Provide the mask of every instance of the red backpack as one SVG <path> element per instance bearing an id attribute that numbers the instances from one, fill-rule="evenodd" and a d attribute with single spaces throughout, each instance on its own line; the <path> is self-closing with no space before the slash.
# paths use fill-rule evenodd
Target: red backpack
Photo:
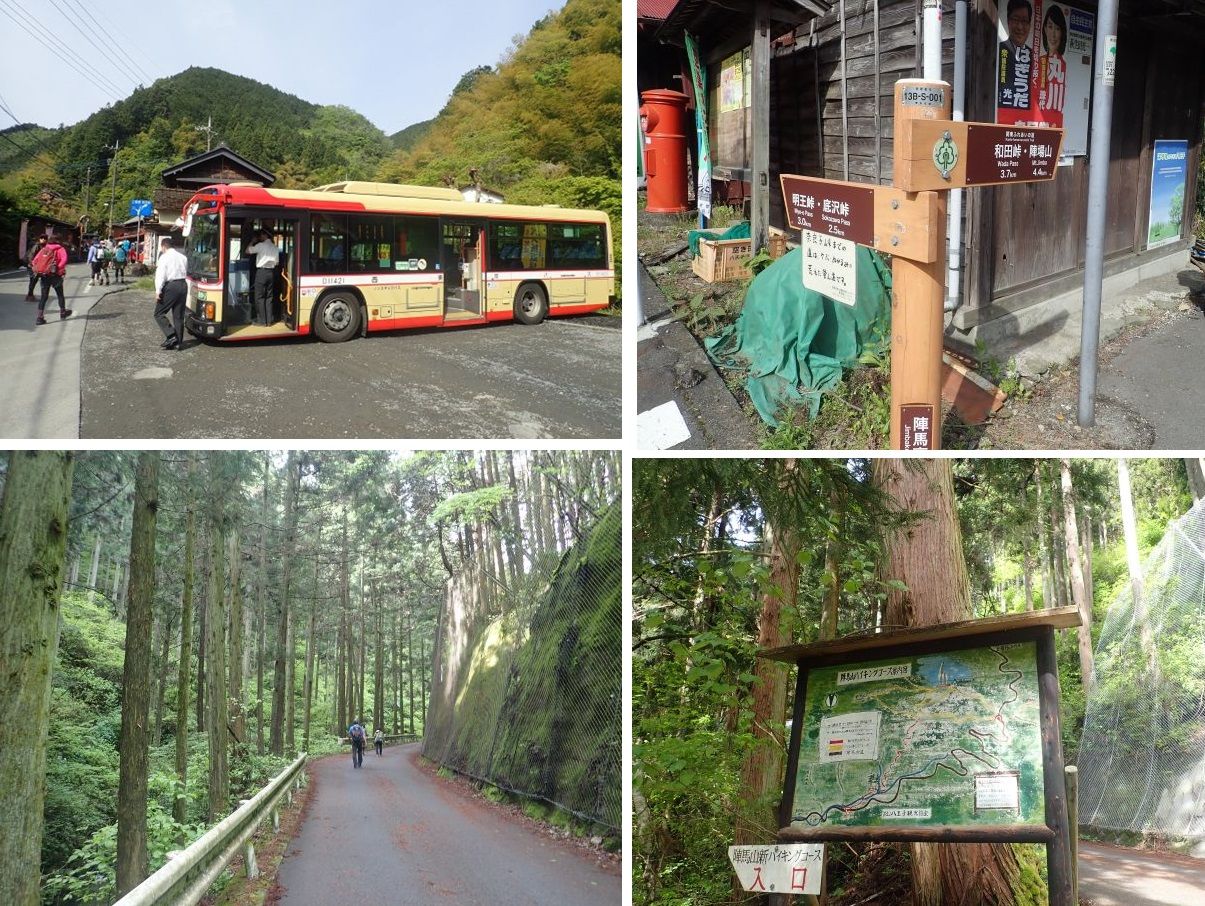
<path id="1" fill-rule="evenodd" d="M 57 275 L 57 252 L 58 246 L 49 243 L 36 253 L 32 260 L 31 265 L 33 272 L 38 275 Z"/>

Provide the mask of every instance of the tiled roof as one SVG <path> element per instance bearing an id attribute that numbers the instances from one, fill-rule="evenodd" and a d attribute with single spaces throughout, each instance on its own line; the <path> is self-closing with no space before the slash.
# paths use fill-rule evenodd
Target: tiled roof
<path id="1" fill-rule="evenodd" d="M 677 0 L 637 0 L 637 18 L 662 20 L 666 19 L 677 3 Z"/>

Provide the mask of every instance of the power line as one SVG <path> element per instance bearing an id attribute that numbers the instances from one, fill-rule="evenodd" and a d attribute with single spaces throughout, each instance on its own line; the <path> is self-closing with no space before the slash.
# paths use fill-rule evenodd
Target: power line
<path id="1" fill-rule="evenodd" d="M 58 0 L 49 0 L 52 4 L 77 31 L 100 53 L 102 58 L 106 60 L 126 78 L 130 79 L 133 85 L 138 86 L 140 79 L 127 66 L 109 55 L 107 51 L 97 43 L 95 39 L 81 28 L 73 15 L 59 6 Z"/>
<path id="2" fill-rule="evenodd" d="M 138 63 L 135 59 L 126 52 L 101 22 L 97 20 L 80 0 L 68 0 L 85 15 L 129 62 L 137 73 L 141 75 L 141 80 L 148 85 L 155 81 Z"/>
<path id="3" fill-rule="evenodd" d="M 90 74 L 80 67 L 88 64 L 78 64 L 69 55 L 73 52 L 60 40 L 50 34 L 50 39 L 58 43 L 60 47 L 55 47 L 40 34 L 32 29 L 23 21 L 5 4 L 0 0 L 0 10 L 28 34 L 40 43 L 56 57 L 73 69 L 114 101 L 120 100 L 115 92 L 120 91 L 114 85 L 111 89 L 102 84 L 102 80 L 108 82 L 96 73 Z M 45 32 L 44 28 L 33 20 L 29 20 L 34 22 L 35 26 Z"/>

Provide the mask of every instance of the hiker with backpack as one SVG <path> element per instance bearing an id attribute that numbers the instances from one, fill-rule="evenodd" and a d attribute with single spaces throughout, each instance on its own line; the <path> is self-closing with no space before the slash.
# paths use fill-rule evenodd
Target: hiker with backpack
<path id="1" fill-rule="evenodd" d="M 349 727 L 349 737 L 351 742 L 353 755 L 353 768 L 358 768 L 362 767 L 365 742 L 366 738 L 365 729 L 358 720 Z"/>
<path id="2" fill-rule="evenodd" d="M 115 274 L 114 278 L 116 283 L 125 284 L 125 270 L 128 254 L 128 243 L 118 243 L 113 250 L 113 262 Z"/>
<path id="3" fill-rule="evenodd" d="M 68 256 L 66 250 L 53 236 L 48 236 L 45 246 L 36 253 L 31 261 L 31 268 L 41 281 L 41 292 L 35 325 L 45 325 L 44 312 L 51 288 L 55 289 L 58 299 L 60 320 L 64 320 L 72 314 L 72 310 L 66 308 L 63 285 Z"/>
<path id="4" fill-rule="evenodd" d="M 383 742 L 384 736 L 383 731 L 378 727 L 375 732 L 374 743 L 376 753 L 380 758 L 383 754 Z"/>
<path id="5" fill-rule="evenodd" d="M 33 264 L 33 260 L 36 255 L 47 244 L 47 238 L 44 234 L 36 238 L 35 242 L 30 245 L 27 251 L 26 259 L 26 265 L 29 271 L 29 280 L 25 302 L 31 302 L 36 301 L 33 293 L 39 279 L 39 275 L 34 271 Z"/>
<path id="6" fill-rule="evenodd" d="M 90 267 L 91 277 L 89 283 L 89 287 L 100 284 L 101 264 L 101 246 L 98 238 L 94 238 L 89 247 L 86 260 Z"/>

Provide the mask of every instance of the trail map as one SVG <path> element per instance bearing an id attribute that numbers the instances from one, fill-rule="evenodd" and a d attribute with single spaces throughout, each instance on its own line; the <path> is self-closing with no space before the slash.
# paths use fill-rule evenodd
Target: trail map
<path id="1" fill-rule="evenodd" d="M 1043 771 L 1035 642 L 1025 642 L 915 657 L 900 657 L 815 669 L 808 671 L 799 763 L 791 823 L 800 827 L 879 825 L 946 826 L 1044 823 Z"/>

